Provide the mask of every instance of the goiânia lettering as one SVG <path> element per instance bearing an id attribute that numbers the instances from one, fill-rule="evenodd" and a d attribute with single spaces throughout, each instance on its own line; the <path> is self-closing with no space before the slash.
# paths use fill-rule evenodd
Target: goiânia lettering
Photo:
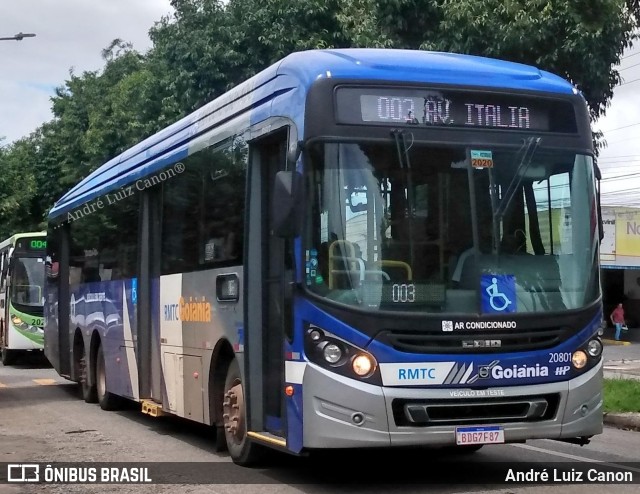
<path id="1" fill-rule="evenodd" d="M 189 296 L 188 300 L 183 297 L 180 298 L 177 304 L 165 304 L 163 308 L 164 315 L 164 319 L 168 321 L 199 322 L 211 322 L 211 304 L 205 299 L 207 298 L 203 296 L 201 300 L 195 299 Z"/>

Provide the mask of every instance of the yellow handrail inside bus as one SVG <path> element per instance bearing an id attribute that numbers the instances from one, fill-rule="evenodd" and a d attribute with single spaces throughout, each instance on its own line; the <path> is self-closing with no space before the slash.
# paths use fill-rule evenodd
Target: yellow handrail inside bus
<path id="1" fill-rule="evenodd" d="M 376 265 L 378 265 L 381 267 L 393 267 L 404 268 L 407 273 L 407 280 L 412 282 L 412 268 L 406 262 L 394 260 L 382 260 L 380 261 L 376 261 Z"/>

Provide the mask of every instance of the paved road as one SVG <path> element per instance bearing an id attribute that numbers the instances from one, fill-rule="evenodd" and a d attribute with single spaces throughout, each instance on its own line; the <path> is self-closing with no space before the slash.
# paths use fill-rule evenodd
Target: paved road
<path id="1" fill-rule="evenodd" d="M 461 457 L 428 450 L 336 453 L 311 459 L 274 455 L 265 468 L 245 469 L 232 464 L 227 455 L 215 452 L 210 428 L 167 417 L 156 419 L 141 414 L 136 407 L 116 412 L 105 412 L 78 399 L 75 386 L 60 378 L 52 369 L 36 365 L 4 368 L 0 364 L 0 459 L 9 462 L 78 462 L 84 461 L 163 462 L 211 462 L 225 465 L 224 470 L 213 465 L 205 467 L 224 484 L 135 486 L 93 485 L 0 486 L 0 494 L 135 493 L 214 493 L 237 492 L 261 494 L 302 492 L 311 494 L 328 492 L 399 492 L 406 493 L 493 492 L 614 493 L 637 492 L 637 485 L 574 485 L 544 486 L 428 485 L 430 477 L 446 470 L 467 480 L 486 471 L 504 472 L 504 462 L 533 462 L 520 464 L 521 470 L 551 468 L 554 462 L 603 462 L 595 466 L 619 466 L 627 462 L 637 462 L 624 468 L 640 480 L 640 433 L 609 428 L 585 447 L 545 440 L 530 441 L 525 444 L 487 446 L 475 455 Z M 345 472 L 345 467 L 352 469 L 351 481 L 358 485 L 346 484 L 344 477 L 335 477 Z M 343 482 L 338 485 L 325 484 L 333 477 Z"/>
<path id="2" fill-rule="evenodd" d="M 613 345 L 605 344 L 603 352 L 605 377 L 615 377 L 636 379 L 640 379 L 640 343 L 636 342 L 630 342 L 626 345 Z"/>

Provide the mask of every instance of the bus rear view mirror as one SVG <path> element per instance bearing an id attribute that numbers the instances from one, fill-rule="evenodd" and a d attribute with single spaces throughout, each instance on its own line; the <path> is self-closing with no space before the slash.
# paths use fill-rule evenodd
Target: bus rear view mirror
<path id="1" fill-rule="evenodd" d="M 299 211 L 300 201 L 298 200 L 302 186 L 302 177 L 298 172 L 286 171 L 281 171 L 276 173 L 272 199 L 272 222 L 274 234 L 281 237 L 293 237 L 297 232 L 300 218 Z"/>
<path id="2" fill-rule="evenodd" d="M 547 172 L 544 167 L 529 166 L 524 173 L 524 177 L 530 180 L 535 181 L 539 181 L 547 179 Z"/>

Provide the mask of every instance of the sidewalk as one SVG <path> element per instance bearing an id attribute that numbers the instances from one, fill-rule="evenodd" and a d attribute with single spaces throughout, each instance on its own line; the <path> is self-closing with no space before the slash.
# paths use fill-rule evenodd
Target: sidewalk
<path id="1" fill-rule="evenodd" d="M 610 379 L 627 379 L 640 380 L 640 358 L 636 359 L 608 360 L 603 364 L 604 373 L 604 377 Z M 638 412 L 618 413 L 604 413 L 603 424 L 623 429 L 640 431 L 640 409 Z M 622 343 L 631 344 L 629 341 L 614 342 L 618 344 Z M 603 342 L 606 343 L 603 336 Z"/>
<path id="2" fill-rule="evenodd" d="M 604 331 L 602 338 L 603 344 L 608 345 L 623 345 L 627 346 L 633 343 L 640 343 L 640 328 L 630 328 L 627 332 L 622 332 L 620 341 L 615 341 L 615 329 L 611 327 L 607 327 Z"/>

